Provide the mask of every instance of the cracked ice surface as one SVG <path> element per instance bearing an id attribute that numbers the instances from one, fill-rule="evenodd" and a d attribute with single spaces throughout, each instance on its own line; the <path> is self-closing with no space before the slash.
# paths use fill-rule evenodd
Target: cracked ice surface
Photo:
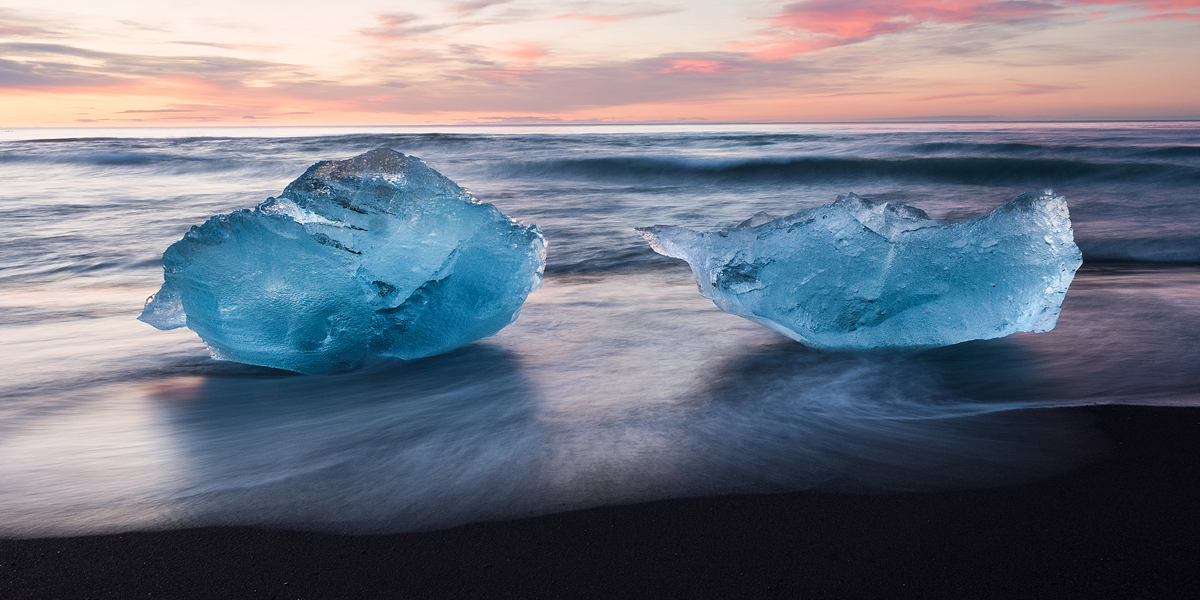
<path id="1" fill-rule="evenodd" d="M 774 219 L 762 212 L 738 226 L 706 234 L 674 225 L 638 228 L 656 252 L 688 261 L 702 293 L 724 311 L 755 321 L 807 345 L 824 349 L 853 350 L 895 347 L 931 347 L 999 337 L 1022 331 L 1044 332 L 1054 328 L 1063 298 L 1083 258 L 1073 236 L 1065 198 L 1047 190 L 1026 193 L 976 219 L 954 223 L 931 220 L 922 210 L 899 204 L 878 203 L 852 194 L 838 198 L 833 204 Z"/>
<path id="2" fill-rule="evenodd" d="M 483 203 L 418 159 L 387 149 L 377 149 L 347 160 L 317 162 L 277 197 L 268 199 L 255 208 L 212 217 L 169 247 L 163 255 L 164 285 L 148 300 L 140 319 L 162 330 L 186 326 L 202 337 L 214 358 L 310 373 L 353 367 L 372 354 L 410 359 L 439 354 L 495 333 L 516 319 L 527 295 L 540 287 L 545 260 L 545 242 L 536 225 L 520 226 L 491 205 Z"/>

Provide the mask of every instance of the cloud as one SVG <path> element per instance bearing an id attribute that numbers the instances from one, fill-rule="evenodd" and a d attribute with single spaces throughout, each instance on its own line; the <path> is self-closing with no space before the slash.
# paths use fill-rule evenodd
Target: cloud
<path id="1" fill-rule="evenodd" d="M 643 58 L 580 63 L 542 61 L 550 52 L 543 46 L 531 42 L 497 50 L 474 45 L 444 43 L 397 61 L 387 46 L 342 82 L 318 79 L 289 64 L 211 56 L 151 56 L 101 52 L 59 44 L 0 43 L 0 88 L 69 92 L 112 90 L 113 94 L 132 93 L 185 103 L 198 100 L 210 103 L 202 107 L 172 105 L 159 109 L 122 111 L 116 114 L 178 118 L 221 115 L 234 119 L 251 115 L 261 119 L 297 112 L 404 114 L 455 113 L 484 113 L 547 114 L 645 104 L 723 100 L 754 97 L 801 87 L 806 95 L 845 93 L 870 77 L 859 72 L 862 62 L 796 58 L 783 62 L 743 52 L 677 52 Z M 421 25 L 420 16 L 393 14 L 380 24 L 394 29 Z M 508 57 L 522 62 L 507 64 L 487 57 Z"/>
<path id="2" fill-rule="evenodd" d="M 236 44 L 195 41 L 181 40 L 183 41 L 173 41 L 169 43 L 181 45 L 208 47 L 234 51 L 239 50 L 268 51 L 274 51 L 279 49 L 272 45 L 240 43 Z"/>
<path id="3" fill-rule="evenodd" d="M 1056 4 L 1018 0 L 979 2 L 975 0 L 806 0 L 785 5 L 780 12 L 767 18 L 768 27 L 758 38 L 740 46 L 765 59 L 776 60 L 790 58 L 800 54 L 832 47 L 864 42 L 880 36 L 905 32 L 930 24 L 965 25 L 983 23 L 1000 23 L 1059 14 L 1062 9 Z"/>
<path id="4" fill-rule="evenodd" d="M 0 38 L 7 37 L 34 37 L 47 38 L 60 37 L 64 35 L 63 28 L 60 24 L 50 21 L 30 16 L 24 13 L 0 6 Z"/>
<path id="5" fill-rule="evenodd" d="M 580 109 L 703 99 L 710 100 L 767 89 L 783 89 L 803 79 L 811 92 L 838 86 L 830 70 L 807 62 L 773 63 L 738 53 L 675 53 L 643 59 L 616 61 L 600 64 L 510 68 L 500 67 L 469 70 L 460 82 L 462 89 L 446 86 L 437 94 L 423 97 L 417 94 L 393 99 L 385 105 L 401 111 L 443 111 L 560 112 Z"/>
<path id="6" fill-rule="evenodd" d="M 787 59 L 805 53 L 833 47 L 861 43 L 882 36 L 902 33 L 929 26 L 960 26 L 1010 24 L 1053 19 L 1074 15 L 1082 19 L 1098 16 L 1095 12 L 1080 15 L 1071 11 L 1075 8 L 1101 5 L 1127 8 L 1150 12 L 1144 19 L 1192 20 L 1200 14 L 1185 11 L 1200 6 L 1196 0 L 1064 0 L 1060 2 L 1045 2 L 1026 0 L 803 0 L 785 4 L 781 10 L 765 19 L 768 26 L 756 39 L 733 45 L 737 49 L 751 52 L 762 58 L 773 60 Z"/>
<path id="7" fill-rule="evenodd" d="M 738 65 L 726 60 L 720 60 L 689 58 L 676 58 L 669 61 L 668 66 L 658 71 L 659 74 L 691 72 L 711 74 L 725 72 L 735 70 L 743 70 L 745 67 Z"/>
<path id="8" fill-rule="evenodd" d="M 515 44 L 499 51 L 502 55 L 521 61 L 531 61 L 548 57 L 550 54 L 546 46 L 541 44 L 529 42 Z"/>
<path id="9" fill-rule="evenodd" d="M 380 122 L 418 113 L 445 120 L 470 118 L 480 122 L 489 113 L 523 122 L 583 114 L 619 115 L 618 107 L 689 106 L 723 106 L 727 114 L 740 114 L 738 106 L 771 105 L 783 119 L 814 104 L 829 106 L 909 103 L 913 113 L 1002 111 L 1001 101 L 1063 93 L 1076 89 L 1065 69 L 1052 73 L 1021 69 L 1084 63 L 1129 56 L 1124 47 L 1097 43 L 1077 44 L 1078 37 L 1030 34 L 1059 25 L 1084 24 L 1098 6 L 1110 16 L 1087 26 L 1092 31 L 1135 18 L 1184 19 L 1199 3 L 1168 0 L 1121 2 L 1106 0 L 1005 1 L 931 0 L 804 0 L 773 4 L 757 37 L 719 50 L 651 53 L 652 44 L 629 51 L 585 54 L 570 36 L 581 31 L 641 36 L 648 27 L 621 29 L 609 23 L 672 13 L 677 7 L 628 3 L 573 2 L 522 7 L 514 2 L 478 0 L 436 5 L 434 11 L 378 13 L 368 28 L 349 31 L 355 47 L 317 73 L 296 64 L 243 58 L 248 45 L 213 41 L 159 41 L 152 54 L 108 52 L 82 47 L 90 43 L 12 36 L 0 38 L 0 89 L 47 95 L 93 94 L 110 98 L 106 108 L 83 116 L 118 120 L 210 120 L 267 122 L 317 114 L 332 120 L 380 115 Z M 0 24 L 44 29 L 46 37 L 63 30 L 0 10 Z M 472 32 L 472 28 L 519 24 L 517 28 Z M 886 52 L 863 41 L 887 38 Z M 694 114 L 663 109 L 657 115 Z M 924 111 L 921 102 L 938 106 Z"/>
<path id="10" fill-rule="evenodd" d="M 103 52 L 59 44 L 31 43 L 0 43 L 0 89 L 50 90 L 57 88 L 94 88 L 162 80 L 189 80 L 228 87 L 240 87 L 249 81 L 301 77 L 295 66 L 263 61 L 211 56 L 152 56 Z"/>
<path id="11" fill-rule="evenodd" d="M 399 39 L 433 41 L 427 34 L 446 31 L 460 32 L 487 26 L 514 24 L 527 24 L 542 21 L 571 20 L 605 24 L 666 15 L 681 12 L 684 8 L 643 3 L 578 2 L 556 3 L 547 7 L 508 7 L 485 18 L 473 16 L 485 8 L 506 4 L 510 0 L 496 1 L 481 0 L 476 2 L 464 2 L 451 5 L 452 18 L 442 19 L 410 12 L 398 13 L 385 13 L 376 16 L 377 27 L 359 29 L 359 33 L 375 39 Z"/>
<path id="12" fill-rule="evenodd" d="M 120 20 L 119 23 L 133 29 L 142 31 L 157 32 L 168 32 L 167 28 L 161 26 L 151 25 L 132 20 Z"/>
<path id="13" fill-rule="evenodd" d="M 631 4 L 617 4 L 593 2 L 580 2 L 574 3 L 558 4 L 562 12 L 549 14 L 544 18 L 556 20 L 578 20 L 599 23 L 609 23 L 661 16 L 681 12 L 685 9 L 674 6 L 665 6 L 639 3 Z"/>
<path id="14" fill-rule="evenodd" d="M 1123 5 L 1149 12 L 1169 12 L 1191 10 L 1200 8 L 1200 3 L 1195 0 L 1076 0 L 1078 4 L 1093 5 L 1107 5 L 1112 6 Z"/>
<path id="15" fill-rule="evenodd" d="M 418 70 L 412 78 L 403 77 L 403 64 L 394 76 L 379 72 L 380 83 L 349 84 L 317 79 L 288 64 L 214 56 L 153 56 L 104 52 L 60 44 L 30 43 L 0 43 L 0 89 L 72 94 L 149 95 L 163 99 L 208 101 L 208 105 L 122 110 L 112 114 L 179 118 L 223 114 L 233 118 L 252 116 L 260 119 L 275 115 L 326 110 L 341 112 L 421 113 L 459 111 L 538 112 L 714 96 L 714 90 L 756 88 L 768 81 L 785 81 L 782 71 L 796 71 L 795 66 L 769 66 L 779 74 L 766 80 L 751 77 L 745 72 L 753 68 L 745 57 L 729 54 L 680 54 L 629 61 L 618 60 L 596 65 L 510 68 L 473 57 L 484 49 L 464 44 L 445 48 L 444 53 L 455 60 L 433 75 Z M 515 51 L 530 57 L 545 56 L 544 48 L 529 46 Z"/>
<path id="16" fill-rule="evenodd" d="M 281 80 L 266 88 L 234 86 L 213 89 L 179 90 L 176 97 L 191 95 L 196 99 L 209 98 L 221 108 L 178 105 L 168 106 L 173 109 L 196 109 L 196 114 L 224 114 L 234 119 L 247 114 L 265 118 L 306 110 L 326 114 L 364 113 L 385 114 L 511 113 L 556 118 L 555 113 L 647 103 L 701 100 L 705 101 L 760 90 L 783 89 L 807 77 L 809 91 L 841 91 L 833 70 L 819 68 L 803 61 L 791 63 L 771 63 L 732 53 L 678 53 L 644 59 L 616 60 L 600 64 L 510 67 L 464 63 L 439 73 L 436 82 L 414 78 L 399 85 L 392 79 L 378 83 L 350 84 L 312 80 Z M 178 114 L 162 114 L 175 119 Z M 235 107 L 243 111 L 233 114 Z"/>
<path id="17" fill-rule="evenodd" d="M 238 49 L 243 47 L 239 45 L 219 43 L 196 41 L 172 41 L 173 44 L 188 45 L 210 47 L 229 50 Z"/>
<path id="18" fill-rule="evenodd" d="M 1200 14 L 1195 13 L 1177 12 L 1161 13 L 1143 16 L 1130 20 L 1135 21 L 1200 21 Z"/>
<path id="19" fill-rule="evenodd" d="M 417 24 L 424 19 L 421 15 L 410 13 L 386 13 L 375 16 L 380 26 L 372 28 L 360 29 L 359 32 L 369 37 L 376 38 L 415 38 L 431 32 L 438 31 L 462 25 L 461 23 L 453 22 L 431 23 Z"/>
<path id="20" fill-rule="evenodd" d="M 1015 82 L 1013 86 L 985 91 L 974 91 L 945 93 L 913 98 L 909 101 L 928 102 L 951 99 L 984 98 L 992 99 L 997 98 L 1030 96 L 1055 93 L 1069 90 L 1080 89 L 1081 86 L 1073 85 L 1059 85 L 1024 83 Z"/>
<path id="21" fill-rule="evenodd" d="M 466 1 L 451 3 L 450 10 L 456 13 L 474 13 L 493 6 L 504 4 L 511 2 L 513 0 L 470 0 Z"/>

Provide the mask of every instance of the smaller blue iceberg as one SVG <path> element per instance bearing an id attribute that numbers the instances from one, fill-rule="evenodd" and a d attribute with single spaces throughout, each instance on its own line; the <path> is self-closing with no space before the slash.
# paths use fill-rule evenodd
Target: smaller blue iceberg
<path id="1" fill-rule="evenodd" d="M 820 349 L 843 350 L 934 347 L 1028 331 L 1047 332 L 1055 326 L 1065 294 L 1083 258 L 1074 237 L 1065 198 L 1047 191 L 1025 193 L 975 220 L 953 223 L 931 220 L 923 211 L 905 205 L 874 202 L 852 194 L 838 198 L 834 204 L 775 218 L 762 212 L 738 226 L 706 234 L 678 226 L 656 226 L 638 229 L 656 252 L 688 261 L 703 295 L 725 311 L 762 324 L 804 344 Z"/>
<path id="2" fill-rule="evenodd" d="M 252 209 L 214 216 L 169 247 L 163 255 L 164 285 L 148 301 L 139 319 L 163 330 L 187 326 L 202 338 L 214 358 L 308 373 L 354 368 L 371 355 L 413 359 L 442 353 L 495 333 L 516 319 L 527 296 L 540 287 L 545 263 L 545 240 L 536 225 L 520 226 L 491 205 L 484 203 L 416 158 L 387 149 L 377 149 L 347 160 L 318 162 L 277 196 Z"/>

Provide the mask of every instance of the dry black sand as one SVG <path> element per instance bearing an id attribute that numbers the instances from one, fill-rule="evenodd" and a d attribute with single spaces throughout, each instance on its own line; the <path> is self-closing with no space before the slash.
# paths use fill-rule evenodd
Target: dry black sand
<path id="1" fill-rule="evenodd" d="M 220 528 L 57 539 L 0 540 L 0 599 L 49 598 L 405 598 L 439 597 L 752 598 L 768 597 L 1055 598 L 1200 598 L 1200 408 L 1107 407 L 1068 409 L 1091 414 L 1112 442 L 1107 454 L 1071 472 L 1021 486 L 949 492 L 869 496 L 804 493 L 688 499 L 588 510 L 514 521 L 486 523 L 427 533 L 356 537 L 243 528 Z"/>

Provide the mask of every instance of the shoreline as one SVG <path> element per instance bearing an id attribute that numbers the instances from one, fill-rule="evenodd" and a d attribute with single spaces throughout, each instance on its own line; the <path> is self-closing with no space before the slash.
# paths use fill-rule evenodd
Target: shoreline
<path id="1" fill-rule="evenodd" d="M 445 530 L 387 535 L 351 536 L 241 527 L 224 527 L 64 538 L 0 540 L 0 596 L 8 600 L 31 598 L 217 598 L 532 597 L 667 597 L 756 598 L 764 596 L 974 598 L 1087 594 L 1089 598 L 1172 597 L 1200 591 L 1200 407 L 1090 406 L 1054 410 L 1087 413 L 1112 443 L 1104 456 L 1066 473 L 1012 487 L 882 495 L 848 495 L 810 492 L 672 499 L 641 504 L 603 507 L 517 520 L 476 523 Z"/>

